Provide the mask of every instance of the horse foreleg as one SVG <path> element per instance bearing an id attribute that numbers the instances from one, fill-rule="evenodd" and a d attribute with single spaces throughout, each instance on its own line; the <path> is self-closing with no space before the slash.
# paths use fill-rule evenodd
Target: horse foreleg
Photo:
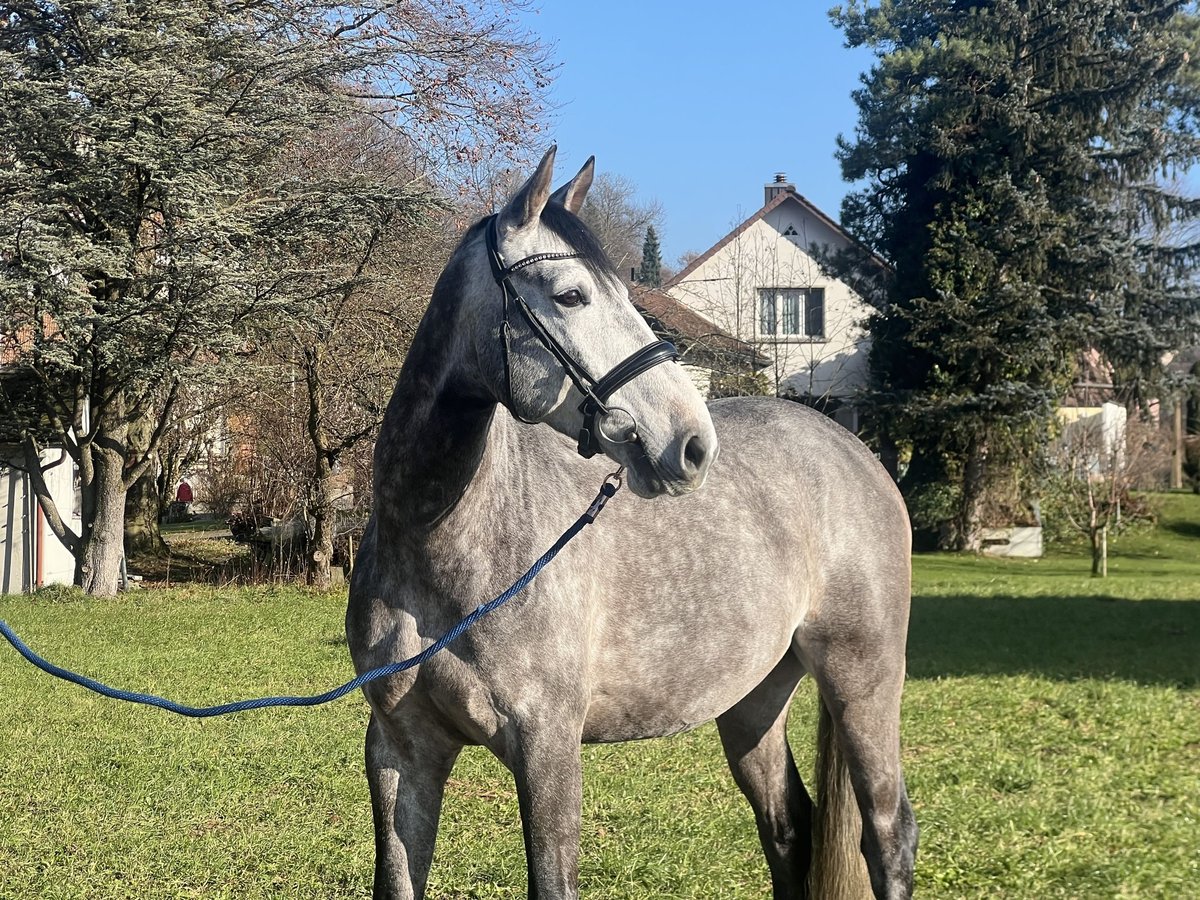
<path id="1" fill-rule="evenodd" d="M 578 865 L 582 796 L 582 772 L 580 750 L 580 730 L 558 725 L 523 733 L 505 760 L 514 774 L 524 834 L 528 874 L 528 895 L 531 900 L 576 900 L 578 896 Z"/>
<path id="2" fill-rule="evenodd" d="M 770 870 L 775 900 L 803 900 L 807 895 L 807 874 L 811 860 L 812 802 L 801 780 L 787 742 L 786 727 L 790 700 L 804 671 L 798 659 L 790 651 L 770 674 L 744 698 L 716 720 L 726 757 L 736 782 L 753 809 L 760 839 Z"/>
<path id="3" fill-rule="evenodd" d="M 425 723 L 387 729 L 374 714 L 367 729 L 366 750 L 366 769 L 371 794 L 375 833 L 376 859 L 373 897 L 377 900 L 420 900 L 424 895 L 429 869 L 432 861 L 445 783 L 462 746 L 449 739 L 439 739 Z"/>

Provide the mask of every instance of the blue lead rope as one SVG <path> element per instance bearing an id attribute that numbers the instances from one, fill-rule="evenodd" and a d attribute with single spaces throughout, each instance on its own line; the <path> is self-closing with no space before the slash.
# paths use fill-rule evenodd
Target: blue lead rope
<path id="1" fill-rule="evenodd" d="M 619 490 L 621 479 L 619 472 L 606 479 L 593 503 L 525 573 L 501 595 L 477 607 L 427 648 L 411 658 L 370 670 L 334 689 L 315 696 L 277 696 L 242 700 L 214 706 L 194 707 L 150 694 L 122 690 L 52 664 L 35 653 L 13 632 L 6 622 L 0 620 L 0 633 L 30 663 L 47 673 L 110 698 L 157 707 L 183 716 L 205 718 L 269 707 L 311 707 L 335 700 L 372 681 L 396 674 L 423 663 L 443 649 L 484 616 L 498 608 L 523 591 L 545 566 L 587 525 L 594 521 L 607 502 Z"/>

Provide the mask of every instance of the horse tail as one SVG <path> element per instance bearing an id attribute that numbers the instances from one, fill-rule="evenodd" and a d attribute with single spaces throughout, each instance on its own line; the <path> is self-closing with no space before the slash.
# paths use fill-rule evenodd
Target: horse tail
<path id="1" fill-rule="evenodd" d="M 813 853 L 809 884 L 809 896 L 817 900 L 861 900 L 873 897 L 861 847 L 862 823 L 845 759 L 837 737 L 832 718 L 823 698 L 818 697 L 819 711 L 817 735 L 816 778 L 817 803 L 813 827 Z"/>

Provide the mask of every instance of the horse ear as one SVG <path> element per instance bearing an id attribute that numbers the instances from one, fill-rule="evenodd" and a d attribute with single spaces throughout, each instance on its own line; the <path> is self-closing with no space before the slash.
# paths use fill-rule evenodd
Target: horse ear
<path id="1" fill-rule="evenodd" d="M 499 213 L 498 225 L 501 231 L 520 228 L 538 220 L 550 197 L 554 161 L 556 153 L 556 146 L 551 146 L 542 159 L 536 171 L 508 202 Z"/>
<path id="2" fill-rule="evenodd" d="M 573 213 L 578 214 L 584 202 L 587 193 L 593 181 L 595 158 L 593 154 L 573 179 L 554 192 L 550 198 L 550 202 L 558 203 Z"/>

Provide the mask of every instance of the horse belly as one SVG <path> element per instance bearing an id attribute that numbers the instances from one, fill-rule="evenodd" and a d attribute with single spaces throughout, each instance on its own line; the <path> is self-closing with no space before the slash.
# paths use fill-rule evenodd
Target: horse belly
<path id="1" fill-rule="evenodd" d="M 713 719 L 732 707 L 768 675 L 789 650 L 797 625 L 797 612 L 787 603 L 787 607 L 761 611 L 724 609 L 699 621 L 654 621 L 648 617 L 637 623 L 623 622 L 593 659 L 590 699 L 583 735 L 585 742 L 612 742 L 664 736 L 688 730 Z"/>

